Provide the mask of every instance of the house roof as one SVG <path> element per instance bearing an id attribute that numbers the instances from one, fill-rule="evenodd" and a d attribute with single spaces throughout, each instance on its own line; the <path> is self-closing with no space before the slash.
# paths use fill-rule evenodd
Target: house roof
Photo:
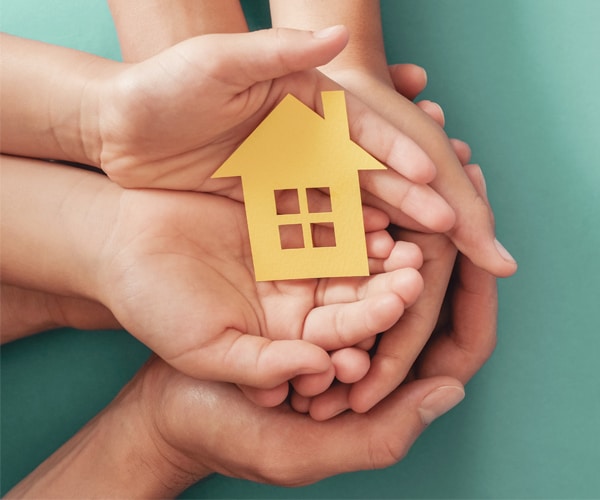
<path id="1" fill-rule="evenodd" d="M 349 135 L 344 92 L 340 91 L 322 92 L 324 117 L 322 117 L 289 93 L 245 140 L 212 176 L 214 178 L 252 175 L 252 177 L 285 178 L 291 185 L 301 185 L 309 179 L 318 182 L 317 177 L 323 182 L 359 170 L 385 169 L 386 167 L 359 146 L 350 140 Z"/>

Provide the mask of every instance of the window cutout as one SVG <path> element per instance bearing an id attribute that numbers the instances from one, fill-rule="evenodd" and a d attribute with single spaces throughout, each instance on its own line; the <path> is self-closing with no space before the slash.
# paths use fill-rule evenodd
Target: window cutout
<path id="1" fill-rule="evenodd" d="M 311 232 L 313 243 L 313 247 L 317 248 L 324 247 L 336 247 L 336 242 L 334 226 L 333 222 L 325 222 L 323 223 L 311 223 Z"/>
<path id="2" fill-rule="evenodd" d="M 299 198 L 297 189 L 274 190 L 276 209 L 277 215 L 298 214 L 300 213 L 300 209 Z"/>
<path id="3" fill-rule="evenodd" d="M 309 213 L 323 213 L 332 212 L 331 197 L 329 188 L 325 187 L 320 188 L 307 188 L 307 195 L 308 209 Z"/>
<path id="4" fill-rule="evenodd" d="M 303 233 L 302 224 L 287 224 L 285 225 L 280 225 L 279 228 L 280 242 L 282 250 L 290 249 L 305 248 Z"/>

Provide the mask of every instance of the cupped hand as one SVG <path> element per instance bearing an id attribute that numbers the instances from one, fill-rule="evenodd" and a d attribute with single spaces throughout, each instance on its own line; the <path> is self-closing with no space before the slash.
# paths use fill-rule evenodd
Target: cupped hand
<path id="1" fill-rule="evenodd" d="M 495 277 L 475 265 L 461 254 L 455 266 L 457 252 L 453 244 L 443 235 L 422 234 L 406 230 L 396 230 L 395 237 L 418 244 L 423 250 L 424 263 L 420 270 L 426 285 L 424 291 L 414 305 L 406 311 L 400 321 L 381 336 L 366 376 L 353 385 L 337 384 L 327 391 L 309 401 L 294 395 L 294 407 L 309 412 L 315 419 L 327 419 L 347 409 L 362 412 L 367 411 L 384 398 L 399 385 L 415 378 L 443 375 L 456 378 L 464 384 L 478 371 L 491 355 L 496 344 L 497 292 Z M 484 183 L 480 168 L 475 165 L 466 165 L 465 170 L 479 192 L 485 197 Z"/>
<path id="2" fill-rule="evenodd" d="M 182 42 L 141 63 L 121 66 L 101 82 L 98 101 L 101 144 L 97 164 L 115 181 L 125 187 L 146 187 L 215 192 L 240 201 L 242 197 L 239 179 L 210 179 L 213 173 L 285 95 L 291 93 L 312 109 L 322 113 L 321 91 L 341 88 L 314 68 L 330 60 L 344 47 L 348 35 L 343 26 L 317 33 L 280 29 L 240 34 L 205 35 Z M 435 176 L 435 165 L 417 144 L 347 92 L 347 107 L 351 139 L 391 168 L 362 177 L 365 189 L 431 230 L 442 231 L 450 229 L 454 221 L 453 211 L 428 184 Z"/>
<path id="3" fill-rule="evenodd" d="M 420 89 L 417 82 L 426 78 L 424 74 L 403 65 L 391 65 L 389 74 L 380 75 L 355 67 L 341 67 L 335 64 L 333 68 L 323 68 L 327 75 L 359 98 L 422 148 L 436 164 L 437 174 L 430 184 L 449 204 L 455 212 L 456 217 L 454 225 L 446 234 L 460 251 L 481 268 L 499 277 L 510 276 L 516 272 L 517 265 L 513 258 L 495 237 L 494 218 L 490 205 L 474 188 L 462 169 L 463 159 L 457 155 L 457 145 L 463 151 L 462 144 L 449 139 L 443 129 L 444 122 L 439 120 L 441 110 L 438 106 L 427 103 L 417 106 L 411 101 L 424 87 L 424 80 Z M 409 210 L 389 204 L 389 198 L 380 195 L 373 197 L 369 195 L 368 202 L 385 210 L 397 226 L 422 231 L 422 222 L 413 218 Z M 363 186 L 370 192 L 375 191 L 369 184 L 377 181 L 377 176 L 364 177 Z M 433 117 L 429 111 L 434 111 Z"/>
<path id="4" fill-rule="evenodd" d="M 96 278 L 99 285 L 98 299 L 113 313 L 121 325 L 176 368 L 196 378 L 228 381 L 265 389 L 280 387 L 298 375 L 326 372 L 331 367 L 331 361 L 326 351 L 354 345 L 392 326 L 422 290 L 422 280 L 415 268 L 421 264 L 421 254 L 414 245 L 394 243 L 386 232 L 387 218 L 372 208 L 365 211 L 365 228 L 374 238 L 367 238 L 369 256 L 384 272 L 361 278 L 311 279 L 256 283 L 254 276 L 243 204 L 222 197 L 198 193 L 157 190 L 128 190 L 115 187 L 120 190 L 118 214 L 101 256 Z"/>
<path id="5" fill-rule="evenodd" d="M 158 359 L 152 359 L 141 371 L 125 391 L 127 397 L 136 399 L 135 419 L 143 422 L 135 428 L 149 433 L 158 453 L 148 452 L 146 457 L 156 455 L 167 460 L 163 467 L 155 466 L 164 484 L 172 482 L 167 471 L 175 469 L 177 477 L 191 483 L 211 472 L 277 485 L 298 486 L 312 483 L 329 476 L 345 472 L 386 467 L 402 459 L 420 434 L 430 422 L 457 404 L 464 396 L 462 385 L 450 377 L 438 377 L 412 382 L 401 387 L 368 414 L 347 413 L 326 422 L 318 422 L 293 410 L 286 404 L 273 408 L 262 408 L 247 400 L 236 387 L 228 384 L 198 381 L 182 374 Z"/>

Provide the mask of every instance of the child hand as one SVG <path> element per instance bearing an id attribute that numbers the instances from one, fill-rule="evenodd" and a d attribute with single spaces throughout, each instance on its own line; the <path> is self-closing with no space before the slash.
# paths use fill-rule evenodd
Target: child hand
<path id="1" fill-rule="evenodd" d="M 321 111 L 321 91 L 340 87 L 313 68 L 329 60 L 343 48 L 347 38 L 346 30 L 338 26 L 324 35 L 284 29 L 232 35 L 208 35 L 187 40 L 143 62 L 118 68 L 104 82 L 99 93 L 99 141 L 96 163 L 115 181 L 124 187 L 148 187 L 213 192 L 241 200 L 242 196 L 239 179 L 209 179 L 212 174 L 285 95 L 291 93 L 312 109 Z M 432 230 L 448 230 L 454 221 L 452 210 L 426 183 L 435 178 L 435 167 L 429 158 L 414 141 L 387 123 L 358 100 L 346 94 L 351 138 L 390 168 L 386 171 L 373 172 L 374 176 L 361 176 L 363 187 Z"/>

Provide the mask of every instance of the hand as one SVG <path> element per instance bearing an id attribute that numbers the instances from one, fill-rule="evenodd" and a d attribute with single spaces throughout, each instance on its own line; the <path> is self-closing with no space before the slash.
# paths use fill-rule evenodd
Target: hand
<path id="1" fill-rule="evenodd" d="M 404 231 L 400 238 L 416 243 L 424 251 L 424 263 L 420 270 L 426 284 L 425 290 L 400 323 L 382 335 L 372 362 L 359 360 L 367 366 L 362 376 L 349 381 L 337 377 L 338 382 L 327 391 L 311 391 L 306 389 L 306 377 L 299 383 L 294 383 L 295 392 L 292 397 L 292 404 L 299 412 L 309 412 L 315 418 L 320 420 L 329 418 L 349 408 L 359 411 L 367 411 L 404 380 L 410 368 L 427 342 L 436 323 L 448 283 L 456 254 L 456 249 L 444 235 L 430 235 Z M 421 92 L 426 83 L 425 73 L 414 65 L 397 65 L 390 69 L 399 90 L 412 98 Z M 440 106 L 429 101 L 422 101 L 417 105 L 443 127 L 444 116 Z M 465 165 L 470 159 L 470 148 L 463 141 L 453 140 L 452 144 L 460 161 Z M 350 364 L 349 360 L 334 368 L 345 371 Z M 372 344 L 366 343 L 363 349 L 370 349 Z M 320 394 L 312 400 L 308 397 Z M 337 356 L 333 352 L 332 360 Z"/>
<path id="2" fill-rule="evenodd" d="M 235 386 L 223 383 L 201 381 L 185 376 L 157 358 L 152 358 L 119 394 L 110 405 L 7 494 L 6 498 L 69 498 L 74 495 L 90 498 L 173 498 L 199 480 L 215 472 L 229 476 L 283 486 L 301 486 L 339 473 L 386 467 L 402 459 L 427 425 L 461 401 L 464 396 L 463 385 L 450 377 L 436 377 L 403 385 L 368 414 L 347 413 L 327 422 L 317 422 L 292 410 L 285 404 L 275 408 L 261 408 L 249 402 Z"/>
<path id="3" fill-rule="evenodd" d="M 460 166 L 464 158 L 456 158 L 457 141 L 449 141 L 442 128 L 443 122 L 426 112 L 432 109 L 428 102 L 425 106 L 416 106 L 409 100 L 419 93 L 419 85 L 412 83 L 406 84 L 407 71 L 403 65 L 390 66 L 390 75 L 378 75 L 354 66 L 342 66 L 333 64 L 333 68 L 325 68 L 326 74 L 358 97 L 402 132 L 419 144 L 435 163 L 438 172 L 431 184 L 445 199 L 455 211 L 456 221 L 452 229 L 446 233 L 454 244 L 478 266 L 499 277 L 509 276 L 516 272 L 517 266 L 515 261 L 494 236 L 494 220 L 490 205 L 474 188 Z M 410 212 L 385 205 L 375 197 L 370 197 L 366 201 L 385 210 L 397 226 L 420 230 L 420 221 L 411 220 Z M 437 116 L 444 116 L 438 106 Z M 367 179 L 364 188 L 369 189 Z M 404 91 L 408 93 L 408 98 L 403 95 Z M 384 201 L 388 201 L 385 197 L 379 196 Z M 409 76 L 414 77 L 416 71 Z"/>
<path id="4" fill-rule="evenodd" d="M 187 40 L 141 63 L 120 67 L 98 86 L 90 86 L 99 97 L 101 145 L 96 163 L 114 180 L 124 187 L 153 187 L 216 192 L 238 200 L 242 199 L 239 179 L 210 179 L 211 175 L 286 94 L 291 93 L 313 109 L 321 110 L 321 91 L 340 87 L 312 68 L 331 59 L 346 44 L 347 32 L 338 26 L 323 35 L 284 29 L 232 35 L 207 35 Z M 352 139 L 391 168 L 386 171 L 377 171 L 361 177 L 368 190 L 430 229 L 438 231 L 448 230 L 454 222 L 452 210 L 426 183 L 435 177 L 435 166 L 414 142 L 371 111 L 358 100 L 347 94 L 347 106 Z"/>
<path id="5" fill-rule="evenodd" d="M 414 246 L 394 245 L 391 239 L 384 259 L 375 259 L 393 266 L 386 272 L 363 278 L 313 279 L 256 283 L 254 279 L 244 211 L 241 204 L 224 198 L 195 193 L 154 190 L 121 190 L 119 213 L 98 273 L 101 289 L 99 297 L 126 329 L 178 369 L 197 378 L 229 381 L 261 388 L 280 388 L 281 400 L 287 393 L 287 380 L 299 374 L 323 372 L 329 368 L 330 361 L 325 351 L 353 345 L 394 324 L 403 312 L 405 305 L 415 301 L 422 288 L 420 274 L 407 267 L 420 265 L 420 254 Z M 387 219 L 369 216 L 372 210 L 366 212 L 365 227 L 376 231 L 383 236 Z M 368 253 L 373 256 L 374 248 L 369 248 Z"/>
<path id="6" fill-rule="evenodd" d="M 233 477 L 286 486 L 305 485 L 335 474 L 352 471 L 386 467 L 402 459 L 418 436 L 431 421 L 459 402 L 464 395 L 461 385 L 449 377 L 437 377 L 404 385 L 368 414 L 347 413 L 325 423 L 315 421 L 294 411 L 285 404 L 276 408 L 266 409 L 253 405 L 233 386 L 220 383 L 201 382 L 182 375 L 156 358 L 141 370 L 127 391 L 137 395 L 140 428 L 149 433 L 160 455 L 176 465 L 180 477 L 188 475 L 191 483 L 210 471 Z M 164 485 L 173 482 L 162 476 Z M 170 470 L 173 465 L 162 468 L 157 470 Z"/>
<path id="7" fill-rule="evenodd" d="M 457 273 L 451 281 L 448 295 L 446 291 L 456 255 L 456 249 L 445 236 L 420 234 L 400 229 L 396 234 L 398 238 L 418 244 L 424 251 L 424 262 L 421 273 L 426 284 L 425 291 L 394 327 L 382 335 L 367 375 L 354 385 L 338 384 L 310 401 L 296 396 L 295 407 L 308 412 L 316 419 L 327 419 L 349 408 L 360 412 L 367 411 L 384 398 L 400 384 L 408 380 L 436 375 L 444 375 L 456 378 L 464 384 L 477 372 L 493 352 L 496 336 L 497 299 L 496 280 L 492 275 L 477 267 L 462 255 L 458 257 Z M 485 197 L 483 177 L 478 166 L 468 165 L 465 169 L 480 193 Z M 440 316 L 443 305 L 444 313 Z"/>

